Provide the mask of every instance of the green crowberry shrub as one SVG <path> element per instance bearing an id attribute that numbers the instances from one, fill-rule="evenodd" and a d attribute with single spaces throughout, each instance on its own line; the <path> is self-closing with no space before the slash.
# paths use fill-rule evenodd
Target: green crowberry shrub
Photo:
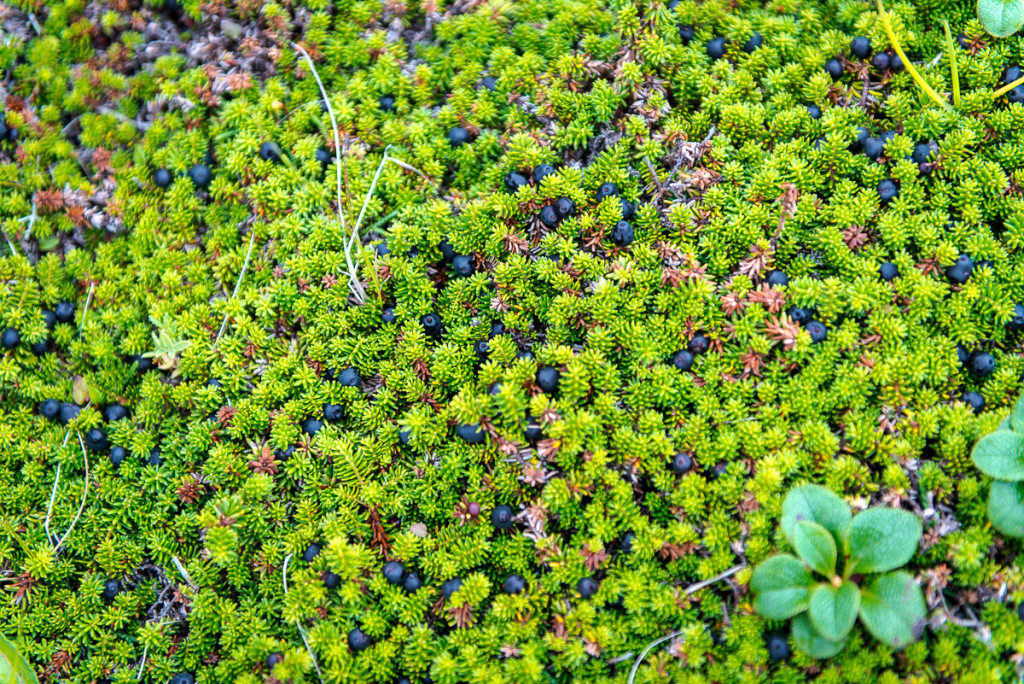
<path id="1" fill-rule="evenodd" d="M 751 573 L 750 588 L 755 593 L 754 608 L 764 617 L 775 620 L 792 619 L 792 636 L 798 647 L 813 658 L 829 658 L 842 650 L 858 616 L 870 635 L 894 649 L 901 649 L 923 634 L 926 606 L 920 588 L 910 573 L 892 571 L 906 564 L 916 552 L 921 533 L 921 522 L 910 512 L 887 508 L 871 508 L 852 516 L 846 503 L 829 490 L 817 485 L 805 485 L 788 492 L 782 504 L 781 527 L 796 555 L 782 554 L 765 560 Z M 824 582 L 815 579 L 815 574 L 824 578 Z"/>
<path id="2" fill-rule="evenodd" d="M 550 0 L 487 2 L 10 0 L 0 10 L 0 332 L 0 627 L 42 679 L 81 682 L 539 683 L 655 681 L 1012 681 L 1024 647 L 1020 545 L 986 520 L 987 479 L 969 463 L 973 442 L 993 429 L 1022 386 L 1020 306 L 1024 301 L 1024 91 L 992 97 L 1024 57 L 1021 39 L 987 37 L 968 1 L 926 0 L 889 6 L 901 50 L 941 97 L 950 97 L 955 64 L 961 102 L 947 110 L 920 90 L 872 8 L 863 2 Z M 921 638 L 893 653 L 919 625 L 901 614 L 875 639 L 870 617 L 847 633 L 840 653 L 817 661 L 779 636 L 785 625 L 756 612 L 750 569 L 794 545 L 778 532 L 785 493 L 798 483 L 821 484 L 858 510 L 900 509 L 922 521 L 919 549 L 899 573 L 855 571 L 860 613 L 914 581 L 925 601 Z M 835 536 L 837 576 L 852 567 Z M 842 623 L 813 627 L 843 642 Z M 948 50 L 942 22 L 963 40 Z"/>

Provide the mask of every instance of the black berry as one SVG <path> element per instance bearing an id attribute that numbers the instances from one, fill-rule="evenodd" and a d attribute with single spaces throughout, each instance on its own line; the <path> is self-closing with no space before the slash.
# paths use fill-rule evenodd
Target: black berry
<path id="1" fill-rule="evenodd" d="M 746 54 L 751 54 L 762 47 L 764 40 L 762 35 L 754 31 L 750 36 L 744 44 L 743 43 L 742 49 Z"/>
<path id="2" fill-rule="evenodd" d="M 364 631 L 359 628 L 355 628 L 350 631 L 347 638 L 349 647 L 354 651 L 359 652 L 365 650 L 372 644 L 372 640 Z"/>
<path id="3" fill-rule="evenodd" d="M 460 126 L 457 126 L 448 131 L 447 138 L 451 147 L 456 148 L 468 142 L 470 137 L 469 131 L 465 128 Z"/>
<path id="4" fill-rule="evenodd" d="M 880 200 L 883 204 L 887 204 L 897 197 L 899 191 L 897 186 L 892 180 L 884 179 L 878 183 L 877 190 Z"/>
<path id="5" fill-rule="evenodd" d="M 819 343 L 825 341 L 827 338 L 828 329 L 823 323 L 816 321 L 811 321 L 805 325 L 805 329 L 809 334 L 813 343 Z"/>
<path id="6" fill-rule="evenodd" d="M 713 61 L 718 60 L 724 57 L 726 52 L 726 39 L 723 37 L 716 37 L 706 43 L 706 53 Z"/>
<path id="7" fill-rule="evenodd" d="M 539 215 L 539 219 L 546 227 L 555 227 L 559 221 L 559 217 L 557 211 L 553 205 L 547 205 L 542 207 Z"/>
<path id="8" fill-rule="evenodd" d="M 47 399 L 40 403 L 38 411 L 39 410 L 40 415 L 49 420 L 55 420 L 60 414 L 61 404 L 58 400 L 50 398 L 52 399 Z"/>
<path id="9" fill-rule="evenodd" d="M 996 364 L 996 360 L 989 352 L 977 351 L 971 355 L 969 362 L 969 368 L 972 373 L 979 376 L 985 376 L 989 375 L 995 370 Z"/>
<path id="10" fill-rule="evenodd" d="M 168 682 L 168 684 L 195 684 L 195 678 L 191 673 L 183 672 L 179 672 L 172 677 Z"/>
<path id="11" fill-rule="evenodd" d="M 971 391 L 963 393 L 962 398 L 963 402 L 969 406 L 973 411 L 976 416 L 981 413 L 985 405 L 985 400 L 979 393 Z"/>
<path id="12" fill-rule="evenodd" d="M 679 350 L 673 357 L 673 364 L 679 371 L 687 371 L 692 367 L 694 360 L 694 356 L 689 350 Z"/>
<path id="13" fill-rule="evenodd" d="M 619 195 L 620 191 L 619 187 L 614 183 L 610 182 L 606 182 L 599 187 L 596 194 L 597 201 L 599 202 L 608 197 Z"/>
<path id="14" fill-rule="evenodd" d="M 102 595 L 103 600 L 109 602 L 113 601 L 120 592 L 121 589 L 121 585 L 119 581 L 115 579 L 109 579 L 104 584 Z"/>
<path id="15" fill-rule="evenodd" d="M 948 278 L 954 282 L 961 284 L 966 283 L 972 274 L 974 267 L 973 261 L 967 254 L 960 254 L 955 263 L 946 269 L 946 274 Z"/>
<path id="16" fill-rule="evenodd" d="M 919 164 L 927 162 L 931 153 L 931 148 L 929 144 L 925 143 L 921 143 L 916 145 L 912 153 L 912 159 L 914 162 Z"/>
<path id="17" fill-rule="evenodd" d="M 341 421 L 343 417 L 343 408 L 341 405 L 328 403 L 323 406 L 323 412 L 324 420 L 329 423 L 336 423 Z"/>
<path id="18" fill-rule="evenodd" d="M 505 176 L 504 183 L 506 190 L 510 193 L 514 193 L 521 187 L 528 186 L 529 182 L 525 176 L 517 172 L 511 172 Z"/>
<path id="19" fill-rule="evenodd" d="M 307 563 L 311 563 L 319 554 L 321 550 L 320 545 L 314 542 L 309 545 L 302 554 L 302 559 Z"/>
<path id="20" fill-rule="evenodd" d="M 824 63 L 823 70 L 831 77 L 833 81 L 838 81 L 841 77 L 844 69 L 838 59 L 829 59 Z"/>
<path id="21" fill-rule="evenodd" d="M 127 456 L 127 452 L 125 448 L 121 446 L 114 446 L 110 449 L 109 458 L 114 467 L 119 467 Z"/>
<path id="22" fill-rule="evenodd" d="M 147 459 L 147 465 L 154 466 L 160 466 L 163 462 L 161 450 L 158 448 L 153 448 L 150 453 Z"/>
<path id="23" fill-rule="evenodd" d="M 348 387 L 358 387 L 363 383 L 360 375 L 356 369 L 351 367 L 343 368 L 338 374 L 337 377 L 338 382 L 343 386 Z"/>
<path id="24" fill-rule="evenodd" d="M 5 349 L 10 350 L 14 349 L 20 343 L 21 339 L 20 332 L 14 328 L 6 328 L 0 336 L 0 343 Z"/>
<path id="25" fill-rule="evenodd" d="M 390 95 L 384 95 L 379 98 L 378 103 L 381 110 L 385 112 L 393 112 L 396 107 L 396 101 L 394 96 Z"/>
<path id="26" fill-rule="evenodd" d="M 682 475 L 689 473 L 692 469 L 694 464 L 693 463 L 692 457 L 685 453 L 680 452 L 674 455 L 672 462 L 672 470 L 676 473 Z"/>
<path id="27" fill-rule="evenodd" d="M 73 323 L 75 315 L 75 305 L 69 302 L 59 302 L 56 306 L 54 311 L 58 321 L 62 323 Z"/>
<path id="28" fill-rule="evenodd" d="M 770 659 L 774 662 L 777 662 L 786 659 L 790 654 L 790 648 L 786 636 L 782 634 L 774 633 L 768 635 L 766 639 L 766 644 Z"/>
<path id="29" fill-rule="evenodd" d="M 882 279 L 889 282 L 900 276 L 899 268 L 891 262 L 883 262 L 879 267 L 879 273 Z"/>
<path id="30" fill-rule="evenodd" d="M 1024 304 L 1016 304 L 1014 307 L 1013 317 L 1006 324 L 1007 330 L 1014 332 L 1024 330 Z"/>
<path id="31" fill-rule="evenodd" d="M 65 402 L 60 406 L 59 414 L 60 422 L 65 425 L 79 416 L 81 409 L 76 405 L 69 402 Z"/>
<path id="32" fill-rule="evenodd" d="M 308 418 L 303 421 L 302 426 L 304 433 L 310 436 L 316 435 L 323 427 L 323 423 L 319 420 L 314 418 Z"/>
<path id="33" fill-rule="evenodd" d="M 890 65 L 890 59 L 888 54 L 883 52 L 875 54 L 872 60 L 872 64 L 877 71 L 881 72 L 887 70 Z"/>
<path id="34" fill-rule="evenodd" d="M 188 174 L 193 183 L 196 187 L 203 188 L 207 187 L 210 183 L 212 179 L 212 173 L 208 166 L 204 164 L 196 164 L 189 169 Z"/>
<path id="35" fill-rule="evenodd" d="M 619 246 L 624 247 L 629 246 L 634 240 L 634 231 L 631 225 L 628 221 L 622 220 L 617 222 L 610 235 L 612 242 Z"/>
<path id="36" fill-rule="evenodd" d="M 485 438 L 485 433 L 481 430 L 477 424 L 462 424 L 457 427 L 457 433 L 460 438 L 467 443 L 472 444 L 479 444 L 483 442 Z"/>
<path id="37" fill-rule="evenodd" d="M 475 269 L 473 259 L 471 256 L 465 255 L 456 255 L 452 262 L 452 267 L 457 276 L 466 277 L 473 275 Z"/>
<path id="38" fill-rule="evenodd" d="M 537 384 L 543 392 L 550 394 L 556 392 L 558 388 L 560 380 L 560 373 L 557 368 L 550 366 L 544 366 L 537 372 L 536 379 Z"/>
<path id="39" fill-rule="evenodd" d="M 894 54 L 890 59 L 889 67 L 892 72 L 897 73 L 902 72 L 905 67 L 901 57 L 897 54 Z"/>
<path id="40" fill-rule="evenodd" d="M 128 417 L 128 412 L 127 408 L 120 404 L 110 404 L 103 411 L 104 419 L 108 422 L 116 422 L 124 419 Z"/>
<path id="41" fill-rule="evenodd" d="M 569 217 L 575 214 L 575 205 L 573 201 L 567 197 L 563 197 L 558 199 L 555 205 L 556 212 L 560 218 L 564 218 Z"/>
<path id="42" fill-rule="evenodd" d="M 280 147 L 276 142 L 270 141 L 266 141 L 261 144 L 259 151 L 260 158 L 265 161 L 270 161 L 274 163 L 280 163 L 282 152 Z"/>
<path id="43" fill-rule="evenodd" d="M 693 336 L 688 345 L 689 351 L 695 355 L 699 355 L 707 352 L 710 347 L 710 340 L 705 336 L 701 334 L 698 334 Z"/>
<path id="44" fill-rule="evenodd" d="M 505 593 L 511 595 L 518 594 L 525 590 L 526 586 L 525 579 L 519 575 L 514 574 L 507 577 L 502 584 L 502 588 Z"/>
<path id="45" fill-rule="evenodd" d="M 599 588 L 598 582 L 592 578 L 586 577 L 578 581 L 577 590 L 584 599 L 589 598 L 596 594 Z"/>
<path id="46" fill-rule="evenodd" d="M 323 582 L 326 588 L 331 589 L 337 588 L 341 584 L 341 579 L 340 575 L 332 572 L 328 572 L 323 578 Z"/>
<path id="47" fill-rule="evenodd" d="M 789 284 L 788 276 L 782 270 L 772 270 L 768 275 L 766 280 L 767 284 L 773 287 L 781 286 L 785 286 Z"/>
<path id="48" fill-rule="evenodd" d="M 878 138 L 868 138 L 863 144 L 863 151 L 866 156 L 873 161 L 877 161 L 881 157 L 884 152 L 884 141 Z"/>
<path id="49" fill-rule="evenodd" d="M 155 171 L 153 178 L 155 185 L 160 188 L 165 188 L 169 186 L 173 180 L 172 175 L 168 169 L 164 168 L 160 168 Z"/>
<path id="50" fill-rule="evenodd" d="M 419 590 L 422 586 L 422 580 L 418 574 L 414 572 L 410 572 L 406 574 L 402 584 L 403 589 L 409 593 L 413 593 Z"/>
<path id="51" fill-rule="evenodd" d="M 83 440 L 86 447 L 90 450 L 96 452 L 105 451 L 109 446 L 109 442 L 106 433 L 102 429 L 94 427 L 88 430 L 85 435 Z"/>
<path id="52" fill-rule="evenodd" d="M 872 50 L 871 44 L 869 39 L 865 37 L 856 37 L 851 42 L 851 53 L 856 57 L 860 59 L 865 59 L 871 54 Z"/>
<path id="53" fill-rule="evenodd" d="M 384 564 L 382 573 L 385 579 L 390 583 L 397 586 L 402 584 L 405 577 L 405 567 L 399 562 L 395 561 L 391 561 Z"/>
<path id="54" fill-rule="evenodd" d="M 388 307 L 383 310 L 381 316 L 382 323 L 389 324 L 397 322 L 397 317 L 395 311 L 393 307 Z"/>
<path id="55" fill-rule="evenodd" d="M 541 164 L 533 169 L 533 180 L 535 184 L 539 184 L 546 177 L 554 173 L 555 171 L 554 167 L 549 164 Z"/>
<path id="56" fill-rule="evenodd" d="M 491 520 L 493 527 L 499 530 L 505 530 L 511 528 L 514 523 L 514 515 L 511 507 L 507 505 L 499 505 L 492 511 Z"/>
<path id="57" fill-rule="evenodd" d="M 688 45 L 694 37 L 695 33 L 694 27 L 689 25 L 681 25 L 678 29 L 679 36 L 683 45 Z"/>
<path id="58" fill-rule="evenodd" d="M 326 148 L 318 148 L 315 152 L 315 158 L 322 168 L 326 168 L 334 158 Z"/>
<path id="59" fill-rule="evenodd" d="M 284 657 L 282 653 L 278 652 L 272 652 L 266 657 L 265 662 L 267 669 L 273 669 L 278 663 L 283 661 Z"/>
<path id="60" fill-rule="evenodd" d="M 815 104 L 811 104 L 806 107 L 807 112 L 811 119 L 816 120 L 820 119 L 822 114 L 821 110 L 819 106 Z"/>
<path id="61" fill-rule="evenodd" d="M 421 317 L 420 322 L 423 327 L 426 334 L 435 337 L 439 335 L 441 331 L 442 323 L 441 317 L 437 314 L 433 313 L 429 313 Z"/>
<path id="62" fill-rule="evenodd" d="M 460 590 L 463 584 L 461 578 L 457 577 L 448 580 L 443 583 L 441 588 L 443 597 L 448 600 L 455 593 Z"/>

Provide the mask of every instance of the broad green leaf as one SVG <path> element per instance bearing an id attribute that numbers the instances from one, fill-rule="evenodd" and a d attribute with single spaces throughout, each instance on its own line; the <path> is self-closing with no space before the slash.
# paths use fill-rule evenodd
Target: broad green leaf
<path id="1" fill-rule="evenodd" d="M 794 547 L 801 559 L 815 571 L 830 578 L 834 575 L 837 557 L 837 549 L 835 541 L 829 531 L 819 524 L 811 521 L 801 520 L 796 523 L 794 534 Z"/>
<path id="2" fill-rule="evenodd" d="M 982 437 L 975 445 L 972 452 L 972 459 L 979 470 L 997 480 L 1008 481 L 1024 481 L 1024 435 L 1011 430 L 997 430 Z"/>
<path id="3" fill-rule="evenodd" d="M 38 684 L 38 680 L 33 669 L 14 644 L 6 639 L 3 635 L 0 635 L 0 684 Z"/>
<path id="4" fill-rule="evenodd" d="M 1022 394 L 1015 403 L 1013 410 L 1010 416 L 1010 423 L 1013 430 L 1020 433 L 1024 433 L 1024 394 Z"/>
<path id="5" fill-rule="evenodd" d="M 905 565 L 915 554 L 922 531 L 922 525 L 918 517 L 906 511 L 888 508 L 871 508 L 856 515 L 847 528 L 844 543 L 844 547 L 852 565 L 849 572 L 868 573 L 885 572 Z"/>
<path id="6" fill-rule="evenodd" d="M 783 500 L 781 523 L 783 531 L 790 543 L 795 546 L 794 532 L 797 521 L 804 520 L 818 523 L 831 533 L 834 539 L 838 542 L 844 529 L 849 522 L 851 517 L 848 505 L 838 496 L 830 490 L 818 485 L 804 485 L 790 491 Z"/>
<path id="7" fill-rule="evenodd" d="M 988 516 L 993 526 L 1005 535 L 1012 537 L 1024 537 L 1024 483 L 1018 482 L 993 481 L 988 500 Z"/>
<path id="8" fill-rule="evenodd" d="M 782 554 L 767 559 L 757 566 L 751 575 L 750 588 L 755 593 L 754 606 L 758 613 L 769 619 L 778 620 L 787 619 L 807 609 L 810 591 L 814 583 L 812 576 L 805 565 L 798 559 L 788 554 Z"/>
<path id="9" fill-rule="evenodd" d="M 924 630 L 926 609 L 924 599 L 920 588 L 912 576 L 904 572 L 895 572 L 875 578 L 861 593 L 860 616 L 865 627 L 877 640 L 896 650 L 901 649 L 921 636 Z"/>
<path id="10" fill-rule="evenodd" d="M 845 639 L 854 625 L 860 605 L 860 590 L 854 583 L 847 581 L 837 588 L 829 584 L 821 584 L 812 591 L 808 615 L 815 631 L 830 641 L 839 642 Z"/>
<path id="11" fill-rule="evenodd" d="M 806 613 L 794 617 L 792 624 L 792 636 L 797 647 L 812 658 L 823 659 L 835 656 L 845 647 L 846 641 L 833 642 L 827 639 L 816 631 Z"/>
<path id="12" fill-rule="evenodd" d="M 988 33 L 998 38 L 1006 38 L 1017 32 L 1024 24 L 1024 0 L 978 0 L 977 7 L 977 16 L 979 21 Z"/>

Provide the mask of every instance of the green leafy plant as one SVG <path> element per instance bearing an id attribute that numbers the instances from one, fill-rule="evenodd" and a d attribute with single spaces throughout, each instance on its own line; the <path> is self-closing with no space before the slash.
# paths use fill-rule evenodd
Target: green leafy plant
<path id="1" fill-rule="evenodd" d="M 38 679 L 28 662 L 20 652 L 15 644 L 6 639 L 3 635 L 0 635 L 0 684 L 28 684 L 33 683 L 38 684 Z"/>
<path id="2" fill-rule="evenodd" d="M 981 438 L 973 448 L 972 459 L 977 468 L 994 479 L 989 494 L 987 509 L 989 518 L 995 528 L 1008 536 L 1024 537 L 1024 395 L 1016 403 L 1012 412 L 995 431 Z"/>
<path id="3" fill-rule="evenodd" d="M 988 33 L 999 38 L 1006 38 L 1019 31 L 1024 24 L 1024 0 L 978 0 L 977 7 L 977 16 L 979 21 Z"/>
<path id="4" fill-rule="evenodd" d="M 920 588 L 910 573 L 894 571 L 912 559 L 922 532 L 920 520 L 909 512 L 887 508 L 872 508 L 853 516 L 845 502 L 830 490 L 817 485 L 805 485 L 790 491 L 783 501 L 781 526 L 796 555 L 780 554 L 763 561 L 753 572 L 750 586 L 755 595 L 754 607 L 762 616 L 774 620 L 792 619 L 792 635 L 797 646 L 813 658 L 829 658 L 841 652 L 859 614 L 863 626 L 878 640 L 897 650 L 919 638 L 924 625 L 925 605 Z"/>

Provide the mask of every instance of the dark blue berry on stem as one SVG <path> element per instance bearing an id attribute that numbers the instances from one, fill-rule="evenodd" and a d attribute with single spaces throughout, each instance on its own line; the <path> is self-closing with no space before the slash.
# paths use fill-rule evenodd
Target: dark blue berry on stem
<path id="1" fill-rule="evenodd" d="M 356 652 L 360 652 L 370 647 L 372 643 L 372 639 L 364 631 L 359 628 L 355 628 L 349 632 L 347 639 L 349 647 Z"/>
<path id="2" fill-rule="evenodd" d="M 766 644 L 770 659 L 774 662 L 778 662 L 784 660 L 789 657 L 791 651 L 785 634 L 774 633 L 768 635 L 766 639 Z"/>
<path id="3" fill-rule="evenodd" d="M 871 54 L 872 48 L 870 40 L 866 37 L 856 37 L 851 42 L 851 53 L 856 57 L 860 59 L 865 59 Z"/>
<path id="4" fill-rule="evenodd" d="M 610 235 L 612 242 L 621 247 L 629 246 L 634 240 L 634 231 L 631 225 L 628 221 L 622 220 L 617 222 Z"/>
<path id="5" fill-rule="evenodd" d="M 584 577 L 577 584 L 577 590 L 584 599 L 589 598 L 595 595 L 599 589 L 599 585 L 597 581 L 589 577 Z"/>
<path id="6" fill-rule="evenodd" d="M 266 141 L 261 144 L 259 151 L 259 155 L 262 160 L 277 163 L 281 162 L 282 151 L 280 147 L 276 142 L 270 141 Z"/>
<path id="7" fill-rule="evenodd" d="M 454 127 L 448 132 L 447 137 L 449 143 L 451 147 L 456 148 L 461 146 L 469 142 L 470 136 L 469 132 L 466 128 L 459 126 Z"/>
<path id="8" fill-rule="evenodd" d="M 982 351 L 976 351 L 971 356 L 969 362 L 969 368 L 972 373 L 978 376 L 986 376 L 991 374 L 996 369 L 996 360 L 990 353 Z"/>
<path id="9" fill-rule="evenodd" d="M 116 422 L 128 418 L 128 412 L 127 408 L 120 404 L 115 403 L 107 406 L 103 411 L 104 419 L 108 422 Z"/>
<path id="10" fill-rule="evenodd" d="M 533 180 L 535 184 L 540 184 L 543 179 L 544 178 L 554 173 L 555 171 L 554 167 L 550 164 L 541 164 L 533 169 Z"/>
<path id="11" fill-rule="evenodd" d="M 620 195 L 620 188 L 614 183 L 610 182 L 606 182 L 599 187 L 596 194 L 597 201 L 599 202 L 608 197 Z"/>
<path id="12" fill-rule="evenodd" d="M 963 393 L 962 398 L 963 402 L 972 409 L 975 415 L 977 415 L 981 413 L 985 405 L 985 400 L 979 393 L 971 391 Z"/>
<path id="13" fill-rule="evenodd" d="M 334 424 L 341 421 L 343 417 L 343 408 L 341 405 L 328 403 L 323 406 L 323 413 L 324 421 Z"/>
<path id="14" fill-rule="evenodd" d="M 818 321 L 811 321 L 805 325 L 805 330 L 808 332 L 813 343 L 817 344 L 823 342 L 827 339 L 828 329 L 824 324 Z"/>
<path id="15" fill-rule="evenodd" d="M 706 353 L 710 347 L 710 340 L 704 335 L 698 334 L 693 336 L 688 345 L 689 351 L 695 355 L 700 355 Z"/>
<path id="16" fill-rule="evenodd" d="M 520 188 L 529 185 L 529 182 L 525 176 L 517 172 L 509 172 L 504 179 L 504 185 L 507 192 L 513 194 Z"/>
<path id="17" fill-rule="evenodd" d="M 69 402 L 66 402 L 61 405 L 59 413 L 60 422 L 65 425 L 79 416 L 81 410 L 79 406 Z"/>
<path id="18" fill-rule="evenodd" d="M 890 59 L 888 54 L 884 52 L 876 53 L 872 60 L 872 64 L 877 71 L 882 72 L 886 70 L 890 67 Z"/>
<path id="19" fill-rule="evenodd" d="M 970 278 L 974 268 L 974 262 L 967 254 L 960 254 L 955 263 L 946 269 L 946 275 L 953 282 L 961 284 L 966 283 Z"/>
<path id="20" fill-rule="evenodd" d="M 20 332 L 14 328 L 6 328 L 0 336 L 0 344 L 7 350 L 11 350 L 18 346 L 21 340 Z"/>
<path id="21" fill-rule="evenodd" d="M 552 366 L 544 366 L 537 371 L 536 380 L 537 384 L 543 392 L 550 394 L 556 392 L 558 388 L 560 380 L 560 371 L 556 368 Z"/>
<path id="22" fill-rule="evenodd" d="M 899 192 L 897 185 L 892 180 L 884 179 L 878 183 L 877 190 L 880 200 L 883 204 L 887 204 L 897 197 Z"/>
<path id="23" fill-rule="evenodd" d="M 559 217 L 556 208 L 552 205 L 547 205 L 542 207 L 539 214 L 539 219 L 546 227 L 556 227 L 559 221 Z"/>
<path id="24" fill-rule="evenodd" d="M 883 262 L 879 267 L 879 273 L 882 279 L 889 283 L 900 275 L 898 267 L 893 262 Z"/>
<path id="25" fill-rule="evenodd" d="M 459 437 L 468 444 L 479 444 L 485 441 L 485 434 L 477 424 L 463 424 L 458 426 L 456 431 Z"/>
<path id="26" fill-rule="evenodd" d="M 388 113 L 395 111 L 396 107 L 396 100 L 393 95 L 387 94 L 389 95 L 384 95 L 379 98 L 378 103 L 381 110 Z"/>
<path id="27" fill-rule="evenodd" d="M 461 578 L 455 577 L 444 582 L 441 588 L 442 594 L 445 599 L 450 599 L 452 595 L 461 589 L 463 582 Z"/>
<path id="28" fill-rule="evenodd" d="M 397 561 L 388 561 L 383 567 L 382 573 L 385 579 L 390 583 L 397 586 L 402 584 L 406 574 L 403 564 Z"/>
<path id="29" fill-rule="evenodd" d="M 518 594 L 525 590 L 526 586 L 525 579 L 519 575 L 514 574 L 507 577 L 502 584 L 502 588 L 505 594 L 512 595 Z"/>
<path id="30" fill-rule="evenodd" d="M 456 255 L 452 261 L 452 268 L 456 275 L 460 277 L 469 277 L 474 273 L 475 269 L 474 262 L 472 256 L 466 255 Z"/>
<path id="31" fill-rule="evenodd" d="M 833 81 L 836 81 L 840 79 L 843 73 L 843 68 L 841 63 L 836 59 L 829 59 L 824 63 L 823 70 L 830 76 Z"/>
<path id="32" fill-rule="evenodd" d="M 512 527 L 514 523 L 514 514 L 511 507 L 507 505 L 499 505 L 492 511 L 491 522 L 495 529 L 502 530 L 506 530 Z"/>
<path id="33" fill-rule="evenodd" d="M 778 269 L 770 271 L 766 279 L 767 284 L 773 287 L 784 286 L 789 284 L 788 276 L 781 270 Z"/>
<path id="34" fill-rule="evenodd" d="M 428 313 L 421 317 L 420 322 L 427 334 L 433 337 L 437 337 L 441 333 L 442 323 L 441 317 L 435 313 Z"/>
<path id="35" fill-rule="evenodd" d="M 323 428 L 323 424 L 320 420 L 313 418 L 306 418 L 301 425 L 304 433 L 309 436 L 314 436 Z"/>
<path id="36" fill-rule="evenodd" d="M 555 205 L 556 212 L 560 218 L 566 218 L 575 215 L 575 205 L 573 201 L 567 197 L 563 197 L 558 199 Z"/>
<path id="37" fill-rule="evenodd" d="M 751 54 L 762 47 L 764 40 L 762 35 L 754 31 L 741 47 L 743 51 L 748 54 Z"/>
<path id="38" fill-rule="evenodd" d="M 160 168 L 155 171 L 153 178 L 155 185 L 160 188 L 167 188 L 173 180 L 172 175 L 168 169 L 164 168 Z"/>
<path id="39" fill-rule="evenodd" d="M 812 120 L 816 120 L 820 119 L 822 114 L 821 110 L 819 106 L 815 104 L 811 104 L 806 107 L 808 114 Z"/>
<path id="40" fill-rule="evenodd" d="M 301 558 L 307 563 L 311 563 L 319 554 L 321 550 L 321 546 L 314 542 L 309 545 L 304 551 Z"/>
<path id="41" fill-rule="evenodd" d="M 682 475 L 689 473 L 692 469 L 694 464 L 691 456 L 685 453 L 680 452 L 675 454 L 672 461 L 672 470 L 676 473 Z"/>
<path id="42" fill-rule="evenodd" d="M 726 46 L 727 40 L 723 37 L 716 37 L 707 42 L 705 47 L 707 55 L 714 61 L 718 60 L 724 57 L 726 53 Z"/>
<path id="43" fill-rule="evenodd" d="M 195 186 L 199 188 L 204 188 L 208 186 L 212 179 L 212 173 L 208 166 L 204 164 L 196 164 L 189 169 L 188 173 L 189 177 Z"/>
<path id="44" fill-rule="evenodd" d="M 104 583 L 104 587 L 102 593 L 102 597 L 104 601 L 109 602 L 113 601 L 120 592 L 121 590 L 121 583 L 115 579 L 109 579 Z"/>
<path id="45" fill-rule="evenodd" d="M 1024 330 L 1024 304 L 1016 304 L 1014 307 L 1013 316 L 1006 324 L 1007 329 L 1012 332 Z"/>
<path id="46" fill-rule="evenodd" d="M 356 369 L 351 367 L 346 367 L 338 373 L 337 379 L 340 384 L 345 387 L 358 387 L 363 383 L 360 375 Z"/>
<path id="47" fill-rule="evenodd" d="M 408 572 L 405 577 L 402 583 L 402 586 L 405 591 L 410 593 L 414 593 L 422 587 L 422 580 L 418 574 L 414 572 Z"/>
<path id="48" fill-rule="evenodd" d="M 121 446 L 114 446 L 110 449 L 109 456 L 110 461 L 115 468 L 119 467 L 127 456 L 127 452 L 125 448 Z"/>
<path id="49" fill-rule="evenodd" d="M 59 302 L 56 306 L 54 311 L 58 322 L 65 323 L 73 323 L 75 315 L 75 305 L 69 302 Z"/>
<path id="50" fill-rule="evenodd" d="M 680 350 L 675 353 L 673 357 L 673 364 L 679 371 L 687 371 L 692 367 L 694 360 L 694 356 L 689 350 Z"/>
<path id="51" fill-rule="evenodd" d="M 688 45 L 693 39 L 695 35 L 695 30 L 693 26 L 689 25 L 680 25 L 678 28 L 678 33 L 683 45 Z"/>

